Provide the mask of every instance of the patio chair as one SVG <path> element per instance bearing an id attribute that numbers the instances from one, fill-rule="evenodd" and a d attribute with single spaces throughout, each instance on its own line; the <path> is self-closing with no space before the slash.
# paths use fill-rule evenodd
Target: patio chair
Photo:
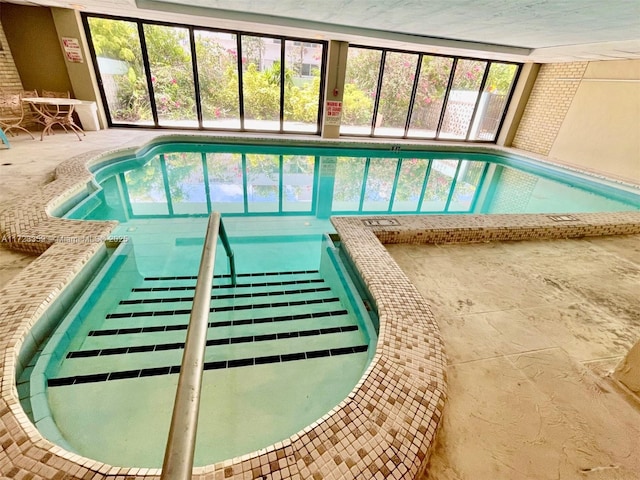
<path id="1" fill-rule="evenodd" d="M 58 91 L 51 91 L 42 89 L 42 98 L 71 98 L 69 90 L 64 92 Z M 68 131 L 65 125 L 61 124 L 60 125 L 66 133 Z M 59 113 L 64 115 L 64 110 L 61 108 L 59 108 Z M 50 129 L 50 131 L 53 135 L 53 129 Z M 70 109 L 69 112 L 70 114 Z"/>
<path id="2" fill-rule="evenodd" d="M 42 89 L 42 97 L 47 98 L 72 98 L 70 97 L 70 93 L 69 91 L 63 92 L 51 91 Z"/>
<path id="3" fill-rule="evenodd" d="M 44 125 L 40 115 L 31 104 L 26 105 L 23 101 L 24 118 L 21 126 L 32 126 L 30 125 L 41 127 Z M 36 98 L 39 96 L 37 90 L 23 90 L 21 94 L 21 98 Z"/>
<path id="4" fill-rule="evenodd" d="M 20 94 L 0 94 L 0 128 L 2 128 L 6 134 L 11 134 L 13 130 L 21 130 L 27 133 L 34 139 L 33 135 L 22 124 L 24 120 L 24 111 Z"/>

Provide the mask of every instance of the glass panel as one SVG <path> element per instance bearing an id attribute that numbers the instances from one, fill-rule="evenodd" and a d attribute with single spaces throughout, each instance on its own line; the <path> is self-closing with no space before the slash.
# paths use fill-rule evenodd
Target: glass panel
<path id="1" fill-rule="evenodd" d="M 465 139 L 473 113 L 484 71 L 486 67 L 486 62 L 473 60 L 460 59 L 457 64 L 452 87 L 448 98 L 443 122 L 439 136 L 439 138 L 454 139 Z"/>
<path id="2" fill-rule="evenodd" d="M 194 214 L 206 214 L 208 211 L 202 164 L 202 155 L 198 152 L 183 152 L 177 153 L 165 154 L 165 161 L 167 169 L 167 176 L 173 209 L 173 213 L 177 215 Z"/>
<path id="3" fill-rule="evenodd" d="M 365 211 L 386 211 L 388 210 L 394 183 L 398 160 L 387 158 L 371 158 L 369 166 L 362 210 Z"/>
<path id="4" fill-rule="evenodd" d="M 429 160 L 412 158 L 407 158 L 402 160 L 401 170 L 399 175 L 397 188 L 392 207 L 392 211 L 399 212 L 418 211 L 418 204 L 424 183 Z"/>
<path id="5" fill-rule="evenodd" d="M 183 28 L 144 24 L 145 38 L 149 60 L 156 106 L 159 124 L 163 126 L 183 126 L 198 127 L 196 112 L 192 63 L 188 30 Z"/>
<path id="6" fill-rule="evenodd" d="M 481 96 L 476 115 L 471 130 L 469 140 L 485 140 L 492 141 L 495 139 L 507 102 L 513 83 L 516 74 L 518 69 L 516 65 L 499 63 L 492 63 L 487 78 L 486 84 Z"/>
<path id="7" fill-rule="evenodd" d="M 153 125 L 150 102 L 137 27 L 137 23 L 90 17 L 88 21 L 91 35 L 91 40 L 95 49 L 100 78 L 107 102 L 112 123 L 130 124 Z"/>
<path id="8" fill-rule="evenodd" d="M 359 208 L 363 182 L 364 171 L 366 159 L 362 157 L 338 157 L 336 167 L 332 211 L 357 211 Z"/>
<path id="9" fill-rule="evenodd" d="M 457 160 L 433 160 L 431 163 L 431 168 L 421 208 L 421 212 L 437 212 L 444 211 L 455 174 L 458 162 Z"/>
<path id="10" fill-rule="evenodd" d="M 382 52 L 378 50 L 366 49 L 349 47 L 345 77 L 342 114 L 340 134 L 370 134 L 379 72 Z"/>
<path id="11" fill-rule="evenodd" d="M 244 196 L 242 158 L 240 154 L 226 153 L 207 153 L 207 164 L 209 188 L 209 192 L 212 204 L 212 210 L 224 213 L 244 213 Z"/>
<path id="12" fill-rule="evenodd" d="M 413 54 L 393 52 L 388 52 L 385 59 L 384 69 L 378 110 L 376 120 L 374 134 L 381 135 L 403 137 L 404 133 L 415 75 L 418 58 L 418 54 Z"/>
<path id="13" fill-rule="evenodd" d="M 247 196 L 249 212 L 270 212 L 279 211 L 279 155 L 256 154 L 246 155 L 247 163 Z"/>
<path id="14" fill-rule="evenodd" d="M 141 168 L 138 168 L 124 173 L 124 177 L 131 209 L 133 215 L 167 215 L 169 212 L 167 199 L 164 186 L 164 179 L 159 156 L 156 156 Z"/>
<path id="15" fill-rule="evenodd" d="M 461 161 L 461 166 L 456 179 L 456 183 L 450 203 L 447 211 L 452 212 L 457 212 L 462 211 L 466 212 L 470 211 L 478 188 L 482 179 L 484 170 L 487 162 L 465 161 Z"/>
<path id="16" fill-rule="evenodd" d="M 453 62 L 453 58 L 422 55 L 422 60 L 415 100 L 413 106 L 411 121 L 408 136 L 424 138 L 435 138 Z"/>
<path id="17" fill-rule="evenodd" d="M 237 54 L 237 42 L 235 34 L 219 32 L 195 31 L 194 35 L 195 39 L 203 123 L 204 127 L 240 129 Z"/>
<path id="18" fill-rule="evenodd" d="M 318 131 L 318 112 L 320 100 L 320 73 L 323 50 L 323 44 L 316 43 L 285 41 L 285 83 L 284 124 L 284 130 L 317 133 Z"/>
<path id="19" fill-rule="evenodd" d="M 281 70 L 281 48 L 279 43 L 275 43 L 273 38 L 248 36 L 242 35 L 243 92 L 245 128 L 259 130 L 280 130 L 280 92 Z"/>
<path id="20" fill-rule="evenodd" d="M 283 200 L 282 211 L 303 211 L 308 212 L 312 209 L 315 157 L 313 156 L 283 156 Z"/>

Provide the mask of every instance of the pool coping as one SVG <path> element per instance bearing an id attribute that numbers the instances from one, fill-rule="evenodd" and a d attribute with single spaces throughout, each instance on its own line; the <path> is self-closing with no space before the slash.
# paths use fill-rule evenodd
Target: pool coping
<path id="1" fill-rule="evenodd" d="M 552 215 L 544 214 L 464 215 L 333 217 L 332 222 L 345 249 L 375 301 L 381 322 L 376 354 L 363 377 L 346 399 L 316 422 L 286 440 L 255 452 L 194 470 L 196 479 L 241 478 L 321 479 L 328 478 L 354 479 L 358 478 L 413 479 L 422 474 L 430 455 L 446 399 L 445 354 L 436 319 L 426 302 L 383 247 L 388 243 L 443 243 L 558 238 L 640 233 L 640 212 Z M 49 213 L 84 190 L 93 179 L 89 168 L 112 158 L 140 151 L 153 142 L 213 140 L 217 142 L 258 143 L 259 138 L 217 137 L 161 134 L 140 147 L 88 152 L 61 163 L 55 171 L 55 180 L 32 194 L 16 201 L 0 212 L 0 235 L 13 249 L 41 255 L 0 292 L 0 474 L 32 473 L 33 478 L 57 478 L 64 474 L 83 479 L 160 478 L 160 469 L 114 467 L 70 452 L 44 439 L 25 413 L 18 399 L 15 376 L 22 344 L 31 339 L 32 327 L 88 262 L 97 254 L 118 223 L 65 220 L 51 217 Z M 388 149 L 391 143 L 262 139 L 266 143 Z M 456 145 L 457 150 L 490 153 L 510 153 L 509 149 L 488 145 Z M 406 148 L 428 150 L 451 148 L 447 146 L 403 144 Z"/>

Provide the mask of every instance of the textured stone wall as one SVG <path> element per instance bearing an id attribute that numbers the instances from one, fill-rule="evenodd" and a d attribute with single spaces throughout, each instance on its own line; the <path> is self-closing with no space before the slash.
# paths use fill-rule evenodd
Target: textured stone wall
<path id="1" fill-rule="evenodd" d="M 574 63 L 550 64 L 542 65 L 512 145 L 516 148 L 543 155 L 548 155 L 557 136 L 589 62 L 572 62 Z"/>
<path id="2" fill-rule="evenodd" d="M 22 83 L 17 70 L 1 23 L 0 24 L 0 92 L 7 93 L 19 93 L 22 89 Z"/>

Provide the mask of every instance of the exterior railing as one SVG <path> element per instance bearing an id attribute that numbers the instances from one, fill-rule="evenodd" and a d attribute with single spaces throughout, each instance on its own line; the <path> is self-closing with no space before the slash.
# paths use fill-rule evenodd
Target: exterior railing
<path id="1" fill-rule="evenodd" d="M 192 309 L 187 332 L 169 433 L 160 480 L 190 480 L 192 475 L 202 382 L 213 278 L 217 241 L 219 236 L 229 258 L 232 282 L 235 286 L 235 266 L 231 249 L 219 213 L 215 212 L 210 215 L 195 289 Z"/>

